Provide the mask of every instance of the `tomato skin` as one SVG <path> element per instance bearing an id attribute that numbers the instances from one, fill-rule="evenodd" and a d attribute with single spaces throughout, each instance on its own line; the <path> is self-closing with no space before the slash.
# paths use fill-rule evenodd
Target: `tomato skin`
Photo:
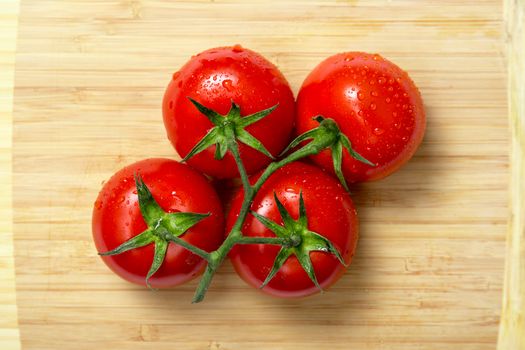
<path id="1" fill-rule="evenodd" d="M 190 243 L 207 251 L 213 251 L 222 243 L 224 232 L 224 218 L 219 198 L 206 178 L 188 166 L 169 159 L 153 158 L 143 160 L 127 166 L 116 173 L 104 185 L 94 205 L 92 224 L 93 237 L 98 251 L 105 252 L 115 248 L 126 241 L 142 232 L 147 228 L 140 211 L 134 180 L 134 173 L 140 174 L 156 200 L 163 210 L 170 212 L 185 212 L 208 213 L 212 214 L 188 230 L 181 238 Z M 151 286 L 155 288 L 172 287 L 183 283 L 197 276 L 204 269 L 205 261 L 181 247 L 170 243 L 164 262 L 159 269 L 150 279 Z M 128 251 L 118 255 L 101 257 L 107 266 L 122 278 L 136 284 L 145 285 L 145 278 L 153 260 L 154 244 Z"/>
<path id="2" fill-rule="evenodd" d="M 299 216 L 299 194 L 301 190 L 305 202 L 309 229 L 331 240 L 343 257 L 344 261 L 349 264 L 356 248 L 358 233 L 358 222 L 355 208 L 349 195 L 335 179 L 317 167 L 299 162 L 295 162 L 280 169 L 271 176 L 256 195 L 251 209 L 282 225 L 283 224 L 274 199 L 274 192 L 295 220 Z M 247 283 L 256 288 L 260 287 L 270 271 L 280 246 L 258 244 L 256 245 L 236 245 L 230 253 L 230 259 L 236 271 Z M 280 297 L 302 297 L 319 292 L 296 258 L 292 254 L 271 281 L 261 290 L 268 294 Z M 324 288 L 329 287 L 341 277 L 346 269 L 333 254 L 315 251 L 310 253 L 311 258 L 319 284 Z M 242 228 L 243 235 L 254 237 L 272 237 L 276 236 L 249 213 Z M 241 188 L 234 198 L 227 219 L 227 233 L 231 230 L 239 213 L 244 195 Z M 260 174 L 251 178 L 253 184 Z"/>
<path id="3" fill-rule="evenodd" d="M 193 57 L 179 71 L 175 73 L 166 90 L 163 101 L 163 115 L 168 137 L 179 154 L 184 157 L 206 134 L 214 125 L 192 105 L 188 98 L 189 97 L 223 115 L 230 110 L 232 99 L 241 109 L 241 115 L 245 116 L 279 104 L 273 112 L 262 120 L 247 127 L 246 130 L 262 142 L 268 151 L 276 157 L 287 145 L 293 130 L 295 107 L 294 97 L 288 83 L 277 67 L 255 52 L 237 46 L 231 47 L 224 47 L 207 50 Z M 218 178 L 231 178 L 238 177 L 238 170 L 232 155 L 228 153 L 221 161 L 214 159 L 215 145 L 187 161 L 191 166 L 211 176 Z M 272 161 L 261 153 L 241 143 L 240 153 L 248 173 L 253 173 Z"/>
<path id="4" fill-rule="evenodd" d="M 331 56 L 314 68 L 302 85 L 297 100 L 297 135 L 314 128 L 319 124 L 311 118 L 318 115 L 334 119 L 350 140 L 354 149 L 377 166 L 373 167 L 360 162 L 349 156 L 346 149 L 343 154 L 343 173 L 347 182 L 356 182 L 381 179 L 394 172 L 411 158 L 422 141 L 426 124 L 424 107 L 419 91 L 407 73 L 391 62 L 378 55 L 359 52 L 349 52 Z M 328 149 L 310 158 L 326 170 L 333 172 L 332 158 Z"/>

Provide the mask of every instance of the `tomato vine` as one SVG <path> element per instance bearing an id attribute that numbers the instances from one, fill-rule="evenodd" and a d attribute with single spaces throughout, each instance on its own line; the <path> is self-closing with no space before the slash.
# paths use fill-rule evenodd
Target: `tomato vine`
<path id="1" fill-rule="evenodd" d="M 275 259 L 274 265 L 263 285 L 267 284 L 290 255 L 295 254 L 311 280 L 320 289 L 309 256 L 310 251 L 324 251 L 334 255 L 344 264 L 341 255 L 329 240 L 318 234 L 308 230 L 308 222 L 303 200 L 300 195 L 300 215 L 297 221 L 292 220 L 276 196 L 275 199 L 285 226 L 280 226 L 258 214 L 251 213 L 264 225 L 275 233 L 276 237 L 245 237 L 241 229 L 255 196 L 269 177 L 276 171 L 286 165 L 306 157 L 317 154 L 326 149 L 330 149 L 332 153 L 334 171 L 344 188 L 348 188 L 341 171 L 341 157 L 343 148 L 347 150 L 352 157 L 366 164 L 374 165 L 352 149 L 349 139 L 341 132 L 335 120 L 318 116 L 313 118 L 319 125 L 295 138 L 281 154 L 282 158 L 269 164 L 255 183 L 251 184 L 239 151 L 239 143 L 243 143 L 268 156 L 273 158 L 260 141 L 245 130 L 247 126 L 258 122 L 273 112 L 277 105 L 247 116 L 241 116 L 239 107 L 232 101 L 230 110 L 226 115 L 222 115 L 190 98 L 194 106 L 214 125 L 186 156 L 183 161 L 187 160 L 211 146 L 215 146 L 215 158 L 221 160 L 229 151 L 233 157 L 239 172 L 244 192 L 243 202 L 238 216 L 227 237 L 216 251 L 207 252 L 187 242 L 180 238 L 188 229 L 207 217 L 210 213 L 168 213 L 163 211 L 138 173 L 135 180 L 141 213 L 148 227 L 145 231 L 107 252 L 98 253 L 105 256 L 114 255 L 150 244 L 155 244 L 154 258 L 146 278 L 146 284 L 162 264 L 166 254 L 168 243 L 177 244 L 205 260 L 207 264 L 196 290 L 192 301 L 196 303 L 203 300 L 214 275 L 232 248 L 238 244 L 269 244 L 281 246 L 280 252 Z"/>

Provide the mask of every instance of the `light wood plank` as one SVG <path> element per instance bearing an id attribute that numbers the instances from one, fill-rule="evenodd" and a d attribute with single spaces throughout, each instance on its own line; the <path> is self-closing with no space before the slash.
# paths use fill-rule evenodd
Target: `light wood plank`
<path id="1" fill-rule="evenodd" d="M 503 304 L 498 343 L 498 350 L 514 349 L 519 350 L 525 350 L 525 23 L 525 3 L 517 0 L 507 0 L 505 11 L 507 42 L 509 118 L 511 131 L 511 147 L 510 214 L 507 237 L 505 281 L 503 296 Z"/>
<path id="2" fill-rule="evenodd" d="M 12 124 L 15 54 L 19 7 L 19 0 L 4 0 L 0 7 L 0 66 L 0 194 L 0 250 L 0 349 L 13 350 L 20 348 L 20 344 L 17 315 L 13 252 L 12 200 Z"/>

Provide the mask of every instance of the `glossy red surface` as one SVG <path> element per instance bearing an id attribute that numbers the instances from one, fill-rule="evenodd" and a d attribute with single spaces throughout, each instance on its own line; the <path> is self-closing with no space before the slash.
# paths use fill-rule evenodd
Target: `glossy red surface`
<path id="1" fill-rule="evenodd" d="M 178 212 L 212 213 L 185 233 L 180 238 L 207 251 L 215 250 L 223 240 L 224 232 L 224 223 L 222 207 L 216 192 L 206 178 L 188 166 L 169 159 L 146 159 L 130 165 L 117 172 L 104 185 L 94 205 L 92 224 L 93 235 L 96 247 L 99 252 L 112 250 L 124 242 L 144 231 L 147 227 L 140 212 L 137 193 L 133 177 L 135 173 L 140 174 L 156 200 L 165 211 Z M 153 288 L 171 287 L 186 282 L 200 273 L 204 266 L 204 260 L 181 247 L 170 244 L 163 264 L 149 281 Z M 154 244 L 128 251 L 119 255 L 102 257 L 103 261 L 118 275 L 133 283 L 145 285 L 145 278 L 153 260 Z"/>
<path id="2" fill-rule="evenodd" d="M 380 179 L 394 172 L 412 157 L 422 140 L 425 128 L 425 114 L 420 93 L 407 73 L 391 62 L 378 55 L 356 52 L 348 52 L 332 56 L 322 62 L 311 72 L 302 85 L 297 100 L 297 135 L 309 130 L 319 125 L 311 118 L 320 115 L 334 119 L 350 140 L 354 149 L 377 166 L 373 167 L 360 162 L 349 156 L 346 149 L 343 154 L 343 173 L 348 182 L 355 182 Z M 334 171 L 330 151 L 326 150 L 312 157 L 313 161 L 329 171 Z"/>
<path id="3" fill-rule="evenodd" d="M 260 189 L 250 209 L 282 225 L 283 223 L 274 200 L 274 192 L 295 220 L 299 216 L 299 193 L 302 191 L 308 218 L 308 229 L 328 238 L 340 252 L 346 262 L 350 263 L 355 250 L 358 236 L 358 222 L 356 212 L 350 197 L 336 180 L 319 168 L 299 162 L 295 162 L 276 171 Z M 260 287 L 270 271 L 280 247 L 273 245 L 252 244 L 254 245 L 236 245 L 230 254 L 230 259 L 238 274 L 249 284 L 256 288 Z M 267 286 L 261 290 L 271 295 L 282 297 L 300 297 L 316 293 L 318 290 L 301 266 L 296 257 L 291 256 Z M 323 288 L 327 288 L 340 278 L 345 269 L 333 254 L 315 251 L 310 254 L 318 281 Z M 244 235 L 254 237 L 275 237 L 274 233 L 269 230 L 249 213 L 242 230 Z M 241 189 L 234 198 L 227 220 L 227 233 L 233 226 L 242 205 L 243 192 Z M 250 180 L 256 181 L 257 175 Z"/>
<path id="4" fill-rule="evenodd" d="M 242 116 L 246 116 L 278 104 L 280 105 L 269 115 L 262 120 L 247 127 L 247 131 L 260 140 L 269 152 L 275 156 L 287 146 L 293 129 L 295 104 L 293 94 L 286 80 L 277 67 L 255 52 L 238 46 L 207 50 L 193 57 L 179 71 L 175 73 L 166 90 L 163 102 L 163 115 L 168 137 L 180 155 L 184 157 L 206 134 L 213 125 L 204 115 L 200 114 L 187 98 L 190 97 L 223 115 L 229 111 L 232 100 L 240 106 Z M 233 158 L 229 152 L 222 161 L 214 160 L 215 145 L 190 159 L 187 163 L 205 173 L 218 178 L 231 178 L 239 175 Z M 241 143 L 240 153 L 248 173 L 253 173 L 270 162 L 269 157 Z"/>

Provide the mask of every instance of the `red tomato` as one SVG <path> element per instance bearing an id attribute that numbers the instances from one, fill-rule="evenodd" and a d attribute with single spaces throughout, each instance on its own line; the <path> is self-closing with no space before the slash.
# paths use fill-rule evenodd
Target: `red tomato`
<path id="1" fill-rule="evenodd" d="M 320 63 L 307 77 L 300 90 L 297 102 L 297 133 L 300 134 L 319 125 L 311 118 L 319 115 L 334 119 L 350 140 L 354 149 L 360 154 L 376 165 L 375 167 L 365 164 L 350 157 L 346 149 L 343 154 L 343 172 L 347 182 L 355 182 L 380 179 L 394 172 L 412 157 L 422 140 L 425 128 L 425 113 L 420 93 L 407 73 L 391 62 L 378 55 L 356 52 L 349 52 L 335 55 Z M 311 158 L 315 163 L 330 171 L 333 171 L 332 159 L 329 149 Z"/>
<path id="2" fill-rule="evenodd" d="M 243 117 L 279 104 L 271 114 L 258 122 L 247 127 L 246 131 L 262 142 L 268 151 L 275 156 L 287 146 L 293 129 L 295 104 L 293 94 L 288 83 L 277 67 L 258 54 L 237 45 L 236 46 L 211 49 L 194 56 L 174 75 L 165 92 L 163 103 L 164 122 L 169 139 L 179 154 L 183 157 L 203 138 L 213 125 L 188 99 L 189 96 L 205 106 L 223 115 L 227 114 L 233 101 L 239 106 Z M 231 178 L 239 176 L 233 156 L 229 153 L 221 160 L 214 159 L 215 145 L 188 160 L 189 165 L 209 175 L 219 178 Z M 252 173 L 262 168 L 271 161 L 267 156 L 241 143 L 240 153 L 248 173 Z"/>
<path id="3" fill-rule="evenodd" d="M 206 178 L 188 166 L 169 159 L 146 159 L 125 167 L 112 176 L 104 185 L 95 203 L 92 221 L 93 236 L 97 250 L 102 253 L 111 250 L 145 230 L 147 226 L 141 214 L 133 174 L 139 174 L 162 209 L 168 212 L 181 212 L 210 213 L 211 215 L 198 223 L 180 236 L 184 240 L 208 252 L 216 249 L 222 243 L 224 232 L 223 213 L 219 198 Z M 157 272 L 150 279 L 151 286 L 158 288 L 175 286 L 184 283 L 200 273 L 205 265 L 204 260 L 183 248 L 170 243 L 163 263 Z M 103 261 L 119 276 L 133 283 L 145 285 L 145 278 L 153 260 L 154 252 L 154 243 L 146 246 L 128 251 L 118 255 L 102 257 Z"/>
<path id="4" fill-rule="evenodd" d="M 351 198 L 338 182 L 319 168 L 296 161 L 278 170 L 270 177 L 257 194 L 251 207 L 254 211 L 281 225 L 283 223 L 274 198 L 275 193 L 295 221 L 299 215 L 299 196 L 301 191 L 304 199 L 308 221 L 308 229 L 328 238 L 340 253 L 347 264 L 350 262 L 355 250 L 358 236 L 358 220 Z M 235 246 L 229 254 L 236 271 L 246 282 L 254 287 L 259 288 L 269 273 L 281 247 L 273 245 L 252 244 Z M 318 290 L 308 276 L 296 257 L 292 255 L 286 261 L 271 281 L 262 290 L 271 295 L 282 297 L 299 297 L 316 293 Z M 340 278 L 345 268 L 334 255 L 326 252 L 314 251 L 309 253 L 320 287 L 327 288 Z M 249 213 L 242 229 L 244 236 L 257 237 L 275 237 L 274 233 L 268 229 Z M 234 224 L 242 205 L 243 193 L 242 188 L 234 198 L 227 220 L 227 231 L 229 232 Z M 254 183 L 258 176 L 251 179 Z"/>

